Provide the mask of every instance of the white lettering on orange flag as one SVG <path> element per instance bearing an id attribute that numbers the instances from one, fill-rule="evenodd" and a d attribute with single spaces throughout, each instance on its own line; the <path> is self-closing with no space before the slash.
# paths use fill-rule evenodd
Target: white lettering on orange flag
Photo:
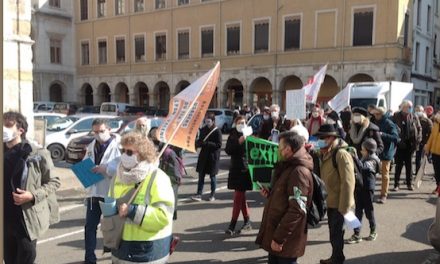
<path id="1" fill-rule="evenodd" d="M 178 94 L 172 98 L 169 104 L 169 113 L 165 120 L 158 130 L 157 135 L 160 141 L 185 149 L 192 152 L 195 152 L 195 142 L 199 127 L 203 120 L 215 91 L 218 81 L 220 73 L 220 63 L 218 62 L 215 67 L 191 84 Z"/>
<path id="2" fill-rule="evenodd" d="M 316 102 L 320 88 L 325 78 L 327 67 L 327 65 L 324 65 L 313 77 L 313 79 L 309 80 L 307 84 L 302 88 L 305 89 L 306 102 L 309 103 L 316 103 Z"/>

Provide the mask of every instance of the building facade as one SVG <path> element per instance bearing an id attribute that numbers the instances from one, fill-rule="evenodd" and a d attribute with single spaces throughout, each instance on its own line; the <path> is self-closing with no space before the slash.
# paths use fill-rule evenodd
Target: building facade
<path id="1" fill-rule="evenodd" d="M 349 82 L 368 81 L 411 81 L 412 16 L 413 0 L 319 0 L 313 1 L 291 0 L 156 0 L 152 1 L 136 0 L 77 0 L 74 7 L 75 17 L 77 78 L 77 102 L 98 105 L 105 101 L 116 101 L 167 109 L 170 97 L 179 92 L 213 66 L 217 60 L 221 62 L 222 72 L 212 106 L 221 107 L 231 107 L 244 104 L 263 105 L 278 103 L 285 109 L 285 90 L 300 89 L 323 65 L 328 64 L 328 70 L 318 98 L 319 102 L 325 102 L 332 97 Z"/>
<path id="2" fill-rule="evenodd" d="M 437 81 L 433 91 L 434 95 L 432 99 L 432 104 L 435 108 L 436 109 L 440 109 L 440 80 L 439 82 L 440 74 L 440 19 L 440 0 L 434 0 L 435 11 L 434 14 L 434 28 L 433 51 L 433 72 L 436 77 L 434 78 L 438 80 Z"/>
<path id="3" fill-rule="evenodd" d="M 33 72 L 34 80 L 33 84 L 35 101 L 52 101 L 56 102 L 77 100 L 75 85 L 75 50 L 73 14 L 73 6 L 75 1 L 67 0 L 32 0 L 32 38 L 35 42 L 33 48 L 34 54 L 33 61 L 34 65 Z"/>

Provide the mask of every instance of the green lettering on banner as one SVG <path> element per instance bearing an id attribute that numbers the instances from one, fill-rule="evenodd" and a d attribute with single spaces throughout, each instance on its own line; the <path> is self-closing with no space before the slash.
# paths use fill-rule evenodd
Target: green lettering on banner
<path id="1" fill-rule="evenodd" d="M 260 188 L 257 182 L 265 186 L 269 186 L 271 181 L 272 173 L 275 164 L 278 160 L 278 144 L 270 141 L 250 136 L 246 138 L 246 151 L 248 162 L 248 166 L 253 184 L 253 190 L 259 190 Z"/>

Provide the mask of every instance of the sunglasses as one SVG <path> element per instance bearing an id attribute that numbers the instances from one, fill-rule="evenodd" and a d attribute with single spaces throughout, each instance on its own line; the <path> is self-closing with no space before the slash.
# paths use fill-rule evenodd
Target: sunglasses
<path id="1" fill-rule="evenodd" d="M 134 151 L 125 149 L 120 150 L 123 152 L 121 153 L 125 153 L 129 156 L 132 156 L 134 153 Z"/>

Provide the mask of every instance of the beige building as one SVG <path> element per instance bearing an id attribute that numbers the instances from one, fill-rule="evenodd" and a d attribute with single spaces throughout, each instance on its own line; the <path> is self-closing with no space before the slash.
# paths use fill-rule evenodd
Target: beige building
<path id="1" fill-rule="evenodd" d="M 221 61 L 222 71 L 216 95 L 212 105 L 219 107 L 230 107 L 234 105 L 278 103 L 285 107 L 285 90 L 301 88 L 320 67 L 328 63 L 329 67 L 318 100 L 324 102 L 333 96 L 350 81 L 410 81 L 411 70 L 412 24 L 412 0 L 404 0 L 220 0 L 77 0 L 74 7 L 75 15 L 77 80 L 78 102 L 97 105 L 104 101 L 128 102 L 138 105 L 157 106 L 166 110 L 170 98 L 213 66 L 216 61 Z"/>

